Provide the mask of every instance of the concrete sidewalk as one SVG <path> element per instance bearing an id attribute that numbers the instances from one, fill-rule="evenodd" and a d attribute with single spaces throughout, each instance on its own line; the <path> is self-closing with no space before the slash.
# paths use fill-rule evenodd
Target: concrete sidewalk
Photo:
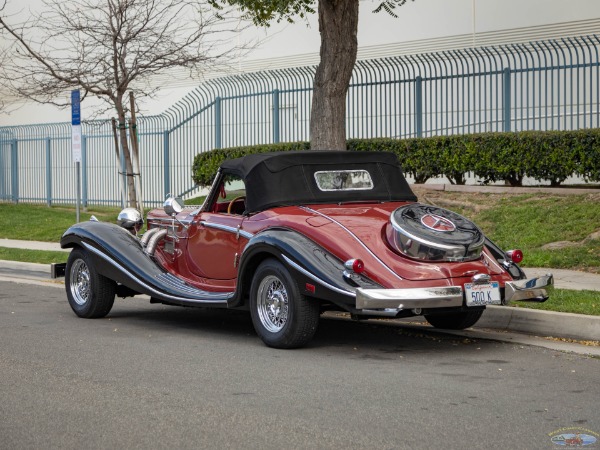
<path id="1" fill-rule="evenodd" d="M 575 314 L 550 312 L 523 308 L 491 306 L 486 311 L 474 329 L 487 328 L 504 331 L 510 331 L 540 336 L 547 336 L 588 341 L 600 341 L 600 316 L 590 316 Z M 600 275 L 575 271 L 559 269 L 533 268 L 523 268 L 528 277 L 534 277 L 550 273 L 554 275 L 556 288 L 567 289 L 600 291 Z M 0 260 L 0 279 L 19 282 L 18 280 L 35 282 L 50 281 L 50 265 L 4 261 Z M 0 247 L 5 247 L 35 250 L 70 251 L 61 249 L 58 243 L 0 239 Z M 420 318 L 411 318 L 406 321 L 418 322 Z"/>
<path id="2" fill-rule="evenodd" d="M 5 239 L 0 239 L 0 247 L 21 249 L 32 250 L 57 251 L 70 252 L 70 249 L 62 249 L 59 243 L 50 242 L 32 241 L 21 240 Z"/>

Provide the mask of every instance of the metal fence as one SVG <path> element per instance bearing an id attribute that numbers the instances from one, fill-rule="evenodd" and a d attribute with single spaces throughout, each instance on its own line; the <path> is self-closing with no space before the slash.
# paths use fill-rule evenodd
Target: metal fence
<path id="1" fill-rule="evenodd" d="M 391 137 L 396 138 L 503 131 L 580 129 L 600 126 L 600 38 L 591 36 L 491 47 L 483 47 L 362 61 L 357 62 L 347 96 L 347 138 Z M 199 86 L 161 115 L 138 119 L 144 197 L 148 205 L 159 205 L 167 193 L 194 195 L 198 192 L 191 179 L 191 166 L 195 154 L 217 148 L 308 140 L 314 66 L 232 76 L 211 80 Z M 75 203 L 75 178 L 70 147 L 71 126 L 67 123 L 0 127 L 0 200 L 16 202 Z M 84 204 L 122 204 L 119 170 L 123 163 L 116 156 L 110 121 L 83 122 L 82 197 Z"/>

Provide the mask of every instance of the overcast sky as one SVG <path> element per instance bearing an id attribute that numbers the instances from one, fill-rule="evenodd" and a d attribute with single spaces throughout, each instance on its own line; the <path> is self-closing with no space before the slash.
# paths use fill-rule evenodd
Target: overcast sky
<path id="1" fill-rule="evenodd" d="M 362 0 L 359 24 L 359 47 L 373 46 L 410 41 L 509 29 L 590 19 L 600 18 L 600 0 L 415 0 L 398 9 L 399 18 L 395 19 L 384 13 L 374 14 L 370 13 L 378 4 L 378 0 Z M 295 24 L 273 24 L 269 29 L 252 29 L 239 38 L 243 40 L 259 37 L 263 43 L 247 57 L 250 61 L 288 56 L 298 54 L 319 53 L 319 35 L 315 15 L 307 22 L 299 22 Z M 0 125 L 56 121 L 63 113 L 65 122 L 69 120 L 69 110 L 58 114 L 48 107 L 22 108 L 8 116 L 0 113 Z M 171 90 L 159 103 L 146 105 L 149 112 L 158 113 L 157 104 L 164 110 L 166 106 L 175 102 L 191 88 Z M 42 0 L 8 0 L 10 11 L 21 10 L 26 14 L 28 10 L 39 10 L 43 5 Z"/>

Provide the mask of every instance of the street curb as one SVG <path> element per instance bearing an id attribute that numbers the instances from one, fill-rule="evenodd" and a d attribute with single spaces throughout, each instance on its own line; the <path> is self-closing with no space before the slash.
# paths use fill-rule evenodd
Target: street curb
<path id="1" fill-rule="evenodd" d="M 488 306 L 482 317 L 477 323 L 477 327 L 509 331 L 522 332 L 530 334 L 548 336 L 568 338 L 580 340 L 589 340 L 600 341 L 600 316 L 592 316 L 568 313 L 563 313 L 514 307 Z"/>
<path id="2" fill-rule="evenodd" d="M 43 264 L 23 262 L 0 260 L 0 275 L 16 277 L 17 278 L 37 279 L 39 280 L 50 281 L 50 264 Z"/>

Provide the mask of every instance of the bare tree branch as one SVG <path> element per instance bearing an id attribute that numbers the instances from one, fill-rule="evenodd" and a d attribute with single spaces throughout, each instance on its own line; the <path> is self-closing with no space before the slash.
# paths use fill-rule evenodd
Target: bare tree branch
<path id="1" fill-rule="evenodd" d="M 219 11 L 219 18 L 206 2 L 191 0 L 44 0 L 45 9 L 23 24 L 13 25 L 3 12 L 8 0 L 0 0 L 0 36 L 5 45 L 0 49 L 0 83 L 14 96 L 59 106 L 68 106 L 67 92 L 74 89 L 83 90 L 83 97 L 93 95 L 103 100 L 112 110 L 120 124 L 125 124 L 129 108 L 125 93 L 132 92 L 137 100 L 153 95 L 157 89 L 150 86 L 152 78 L 173 68 L 186 68 L 199 73 L 209 70 L 222 61 L 230 60 L 247 49 L 229 45 L 241 30 L 233 20 L 222 20 L 223 11 Z M 127 172 L 131 171 L 126 131 L 122 128 L 120 138 L 127 165 Z M 130 188 L 130 203 L 135 197 L 134 191 Z"/>
<path id="2" fill-rule="evenodd" d="M 66 91 L 77 87 L 114 105 L 114 100 L 131 89 L 138 100 L 153 93 L 148 88 L 149 80 L 157 74 L 179 67 L 191 69 L 197 73 L 212 69 L 218 61 L 248 49 L 214 46 L 219 34 L 228 35 L 229 39 L 219 39 L 220 43 L 229 42 L 239 29 L 216 18 L 211 9 L 200 2 L 185 0 L 74 0 L 67 2 L 59 0 L 45 0 L 47 10 L 33 17 L 32 21 L 19 26 L 10 25 L 4 16 L 0 15 L 0 30 L 10 43 L 10 61 L 0 69 L 0 76 L 16 95 L 45 103 L 62 104 L 56 97 L 63 97 Z"/>

